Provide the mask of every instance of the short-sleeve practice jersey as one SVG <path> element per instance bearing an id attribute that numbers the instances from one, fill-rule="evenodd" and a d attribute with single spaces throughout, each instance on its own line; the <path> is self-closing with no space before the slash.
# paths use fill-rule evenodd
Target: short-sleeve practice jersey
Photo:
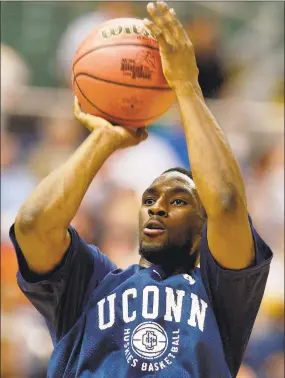
<path id="1" fill-rule="evenodd" d="M 13 225 L 10 231 L 10 236 L 15 248 L 19 262 L 18 283 L 24 293 L 43 316 L 50 332 L 54 347 L 48 366 L 48 378 L 82 377 L 111 378 L 137 378 L 141 377 L 178 378 L 228 378 L 236 376 L 262 299 L 268 274 L 272 253 L 251 224 L 255 247 L 255 263 L 249 268 L 237 271 L 222 269 L 215 261 L 209 250 L 207 240 L 207 225 L 203 231 L 200 265 L 188 274 L 167 275 L 161 266 L 156 265 L 146 268 L 134 265 L 124 270 L 116 268 L 96 247 L 86 244 L 72 227 L 68 228 L 71 235 L 71 244 L 62 262 L 49 274 L 40 276 L 30 271 L 16 240 Z"/>

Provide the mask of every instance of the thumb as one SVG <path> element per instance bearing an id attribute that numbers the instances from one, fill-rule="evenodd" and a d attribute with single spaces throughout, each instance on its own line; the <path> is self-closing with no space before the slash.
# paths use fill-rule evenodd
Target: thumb
<path id="1" fill-rule="evenodd" d="M 147 130 L 146 132 L 146 127 L 141 127 L 143 128 L 138 128 L 136 131 L 136 138 L 137 138 L 141 141 L 145 140 L 146 138 L 147 140 L 148 134 Z"/>

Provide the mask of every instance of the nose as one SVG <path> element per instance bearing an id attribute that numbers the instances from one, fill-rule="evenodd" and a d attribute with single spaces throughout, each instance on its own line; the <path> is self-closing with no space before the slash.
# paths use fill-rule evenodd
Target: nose
<path id="1" fill-rule="evenodd" d="M 167 217 L 168 214 L 166 208 L 162 205 L 161 201 L 157 201 L 154 205 L 149 208 L 148 211 L 149 216 L 153 216 L 155 215 L 163 217 Z"/>

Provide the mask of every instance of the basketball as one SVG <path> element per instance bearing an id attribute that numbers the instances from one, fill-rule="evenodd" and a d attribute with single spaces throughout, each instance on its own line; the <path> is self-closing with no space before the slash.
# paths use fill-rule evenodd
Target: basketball
<path id="1" fill-rule="evenodd" d="M 104 118 L 113 124 L 136 128 L 147 126 L 162 115 L 171 105 L 175 99 L 174 91 L 168 85 L 163 73 L 158 43 L 140 19 L 126 18 L 118 18 L 106 22 L 91 32 L 79 46 L 74 57 L 72 73 L 72 85 L 81 107 L 84 112 Z"/>

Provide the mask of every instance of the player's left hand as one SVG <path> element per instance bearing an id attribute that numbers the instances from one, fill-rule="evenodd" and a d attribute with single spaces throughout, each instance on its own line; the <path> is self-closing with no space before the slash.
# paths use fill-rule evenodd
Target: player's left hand
<path id="1" fill-rule="evenodd" d="M 150 2 L 147 6 L 147 10 L 151 17 L 153 22 L 147 19 L 143 20 L 145 25 L 151 32 L 158 41 L 159 44 L 163 71 L 168 83 L 174 90 L 188 83 L 195 85 L 198 83 L 198 72 L 193 46 L 186 32 L 173 9 L 168 7 L 166 3 L 162 1 L 157 1 L 156 5 Z"/>

